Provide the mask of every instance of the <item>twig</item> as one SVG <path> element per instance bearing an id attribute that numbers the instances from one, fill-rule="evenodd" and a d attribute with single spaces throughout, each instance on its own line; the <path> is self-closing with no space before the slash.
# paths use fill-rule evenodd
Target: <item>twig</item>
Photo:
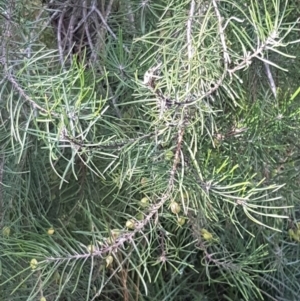
<path id="1" fill-rule="evenodd" d="M 105 19 L 102 14 L 95 5 L 92 9 L 95 11 L 100 18 L 107 31 L 108 31 L 115 40 L 117 40 L 117 36 L 115 34 L 108 25 Z"/>
<path id="2" fill-rule="evenodd" d="M 88 41 L 88 43 L 92 53 L 91 55 L 92 59 L 94 57 L 96 53 L 89 30 L 88 25 L 89 24 L 85 21 L 88 19 L 88 16 L 92 13 L 92 9 L 87 15 L 86 8 L 86 0 L 83 3 L 84 8 L 83 9 L 83 18 L 85 20 L 84 24 L 84 28 Z"/>
<path id="3" fill-rule="evenodd" d="M 177 170 L 177 166 L 180 160 L 181 145 L 182 145 L 184 133 L 184 128 L 182 127 L 180 127 L 178 132 L 177 145 L 176 151 L 174 157 L 172 169 L 170 175 L 171 175 L 169 181 L 169 185 L 170 192 L 173 188 L 174 183 L 176 168 Z"/>
<path id="4" fill-rule="evenodd" d="M 4 170 L 5 154 L 3 153 L 4 154 L 0 154 L 0 229 L 3 225 L 4 221 L 4 208 L 3 191 L 3 178 Z"/>
<path id="5" fill-rule="evenodd" d="M 133 33 L 137 32 L 136 31 L 135 25 L 134 14 L 133 14 L 131 5 L 130 1 L 124 1 L 127 3 L 125 3 L 128 14 L 128 18 L 129 20 L 132 32 Z"/>
<path id="6" fill-rule="evenodd" d="M 192 37 L 192 21 L 194 16 L 195 6 L 195 0 L 192 0 L 191 3 L 189 12 L 189 16 L 187 24 L 187 33 L 188 51 L 188 59 L 191 60 L 193 55 Z"/>
<path id="7" fill-rule="evenodd" d="M 117 36 L 115 34 L 111 29 L 107 23 L 105 19 L 99 10 L 96 6 L 97 5 L 93 4 L 92 9 L 93 10 L 95 11 L 100 18 L 107 31 L 108 31 L 115 40 L 118 40 Z M 124 45 L 122 45 L 124 49 L 127 53 L 130 53 L 129 49 Z"/>
<path id="8" fill-rule="evenodd" d="M 122 115 L 117 103 L 116 98 L 113 94 L 109 85 L 109 92 L 111 100 L 117 115 L 119 119 L 122 119 Z"/>
<path id="9" fill-rule="evenodd" d="M 170 199 L 170 194 L 172 193 L 175 179 L 175 174 L 180 158 L 181 147 L 182 145 L 184 133 L 184 128 L 180 128 L 178 132 L 177 142 L 177 146 L 170 175 L 169 181 L 166 190 L 161 197 L 159 202 L 153 205 L 150 209 L 150 211 L 143 220 L 136 223 L 135 228 L 132 232 L 126 232 L 121 235 L 116 239 L 114 243 L 95 250 L 94 253 L 88 252 L 81 254 L 75 254 L 70 256 L 65 260 L 70 260 L 73 258 L 79 259 L 82 258 L 87 258 L 93 256 L 98 256 L 102 257 L 104 253 L 105 254 L 114 252 L 124 245 L 125 242 L 133 243 L 134 236 L 143 230 L 144 228 L 150 221 L 160 208 L 164 205 L 166 201 Z M 57 258 L 53 257 L 48 257 L 47 260 L 50 261 L 57 261 Z"/>
<path id="10" fill-rule="evenodd" d="M 212 4 L 213 4 L 218 21 L 219 33 L 222 46 L 223 50 L 224 66 L 226 71 L 228 68 L 228 64 L 231 62 L 229 54 L 227 48 L 225 38 L 224 29 L 222 25 L 222 18 L 217 5 L 216 0 L 212 0 Z"/>
<path id="11" fill-rule="evenodd" d="M 189 14 L 187 24 L 187 46 L 188 64 L 188 74 L 192 73 L 191 72 L 191 61 L 193 57 L 194 49 L 193 51 L 192 36 L 192 24 L 194 16 L 195 6 L 195 0 L 192 0 L 190 6 Z M 190 81 L 187 82 L 186 89 L 187 93 L 189 93 L 190 87 Z"/>
<path id="12" fill-rule="evenodd" d="M 15 79 L 11 74 L 7 73 L 6 75 L 8 80 L 9 80 L 15 89 L 19 92 L 22 97 L 32 105 L 33 109 L 37 109 L 36 108 L 42 112 L 49 114 L 52 116 L 56 117 L 60 116 L 56 113 L 52 112 L 50 112 L 39 105 L 30 98 L 20 86 Z"/>
<path id="13" fill-rule="evenodd" d="M 112 7 L 114 0 L 110 0 L 110 1 L 107 6 L 104 17 L 105 19 L 106 22 L 111 12 Z"/>
<path id="14" fill-rule="evenodd" d="M 85 149 L 89 151 L 95 150 L 96 149 L 100 149 L 119 150 L 123 147 L 128 144 L 132 144 L 144 139 L 157 135 L 157 132 L 155 135 L 154 133 L 146 134 L 142 136 L 125 140 L 120 141 L 116 141 L 108 143 L 103 143 L 95 144 L 85 143 L 69 136 L 66 129 L 64 129 L 61 134 L 61 140 L 63 141 L 67 141 L 71 144 L 70 145 L 77 149 Z M 162 131 L 158 133 L 159 135 L 163 132 Z"/>
<path id="15" fill-rule="evenodd" d="M 263 62 L 264 64 L 267 76 L 272 92 L 276 100 L 276 94 L 277 96 L 276 90 L 276 86 L 270 69 L 270 65 L 268 63 L 264 62 Z"/>
<path id="16" fill-rule="evenodd" d="M 75 14 L 74 10 L 71 14 L 71 17 L 68 25 L 68 29 L 67 30 L 65 39 L 69 40 L 68 41 L 68 49 L 70 56 L 70 63 L 72 63 L 72 49 L 74 46 L 73 38 L 74 34 L 74 30 L 75 18 Z M 66 41 L 65 44 L 67 44 Z"/>
<path id="17" fill-rule="evenodd" d="M 64 63 L 64 47 L 62 47 L 62 37 L 61 39 L 62 24 L 65 12 L 62 12 L 58 21 L 57 36 L 57 41 L 59 53 L 59 56 L 61 64 L 65 72 Z"/>
<path id="18" fill-rule="evenodd" d="M 84 0 L 82 5 L 83 9 L 83 17 L 77 25 L 73 30 L 75 32 L 81 27 L 83 23 L 86 23 L 88 19 L 93 12 L 93 10 L 90 10 L 88 14 L 87 13 L 86 14 L 87 10 L 86 0 Z"/>

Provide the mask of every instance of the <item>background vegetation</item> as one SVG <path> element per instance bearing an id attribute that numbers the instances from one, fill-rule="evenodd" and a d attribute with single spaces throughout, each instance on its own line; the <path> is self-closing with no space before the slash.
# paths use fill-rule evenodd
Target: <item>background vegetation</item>
<path id="1" fill-rule="evenodd" d="M 0 171 L 0 300 L 69 300 L 174 300 L 179 301 L 298 300 L 300 291 L 299 161 L 300 99 L 299 0 L 206 1 L 184 0 L 130 1 L 114 0 L 52 1 L 0 0 L 0 70 L 1 74 Z"/>

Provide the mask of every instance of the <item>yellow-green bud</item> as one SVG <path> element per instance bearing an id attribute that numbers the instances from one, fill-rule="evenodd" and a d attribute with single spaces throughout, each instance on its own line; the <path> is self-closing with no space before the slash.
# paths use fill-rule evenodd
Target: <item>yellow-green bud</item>
<path id="1" fill-rule="evenodd" d="M 201 236 L 202 236 L 204 240 L 209 241 L 213 240 L 213 236 L 210 232 L 205 229 L 201 229 Z"/>
<path id="2" fill-rule="evenodd" d="M 164 154 L 165 158 L 166 161 L 170 161 L 174 156 L 174 153 L 170 150 L 166 150 Z"/>
<path id="3" fill-rule="evenodd" d="M 110 255 L 106 257 L 106 267 L 107 267 L 112 264 L 113 260 L 113 256 Z"/>
<path id="4" fill-rule="evenodd" d="M 149 206 L 149 199 L 146 197 L 144 197 L 144 199 L 143 197 L 139 203 L 141 207 L 145 208 Z"/>
<path id="5" fill-rule="evenodd" d="M 130 229 L 134 229 L 135 227 L 135 221 L 132 219 L 131 219 L 127 221 L 126 224 L 126 228 Z"/>
<path id="6" fill-rule="evenodd" d="M 185 223 L 185 218 L 181 216 L 182 217 L 178 217 L 177 221 L 179 226 L 183 226 Z"/>
<path id="7" fill-rule="evenodd" d="M 94 253 L 96 248 L 94 245 L 88 245 L 87 248 L 90 253 Z"/>
<path id="8" fill-rule="evenodd" d="M 111 230 L 111 235 L 113 239 L 116 239 L 120 236 L 121 232 L 119 229 L 115 229 Z"/>
<path id="9" fill-rule="evenodd" d="M 175 214 L 178 214 L 181 210 L 180 206 L 177 202 L 173 201 L 172 201 L 170 205 L 171 212 Z"/>
<path id="10" fill-rule="evenodd" d="M 32 270 L 35 270 L 37 268 L 38 262 L 34 257 L 30 262 L 30 266 Z"/>
<path id="11" fill-rule="evenodd" d="M 139 212 L 141 213 L 136 214 L 136 216 L 135 216 L 137 220 L 141 221 L 142 219 L 143 221 L 144 217 L 143 213 Z"/>
<path id="12" fill-rule="evenodd" d="M 50 228 L 49 228 L 47 232 L 49 236 L 50 235 L 53 235 L 55 231 L 52 227 Z"/>
<path id="13" fill-rule="evenodd" d="M 10 227 L 6 226 L 4 228 L 3 226 L 2 232 L 3 236 L 8 237 L 9 236 L 11 231 Z"/>

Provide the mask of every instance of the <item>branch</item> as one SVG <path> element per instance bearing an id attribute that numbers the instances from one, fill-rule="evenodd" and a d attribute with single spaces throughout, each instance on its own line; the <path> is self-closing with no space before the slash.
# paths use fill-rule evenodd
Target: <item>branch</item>
<path id="1" fill-rule="evenodd" d="M 270 69 L 270 65 L 268 63 L 264 62 L 263 61 L 265 68 L 266 72 L 269 82 L 272 92 L 275 98 L 276 98 L 276 86 Z"/>
<path id="2" fill-rule="evenodd" d="M 104 254 L 108 254 L 116 252 L 120 248 L 127 242 L 132 243 L 134 242 L 134 238 L 136 234 L 140 233 L 158 211 L 165 203 L 166 201 L 170 199 L 170 194 L 172 193 L 175 179 L 175 174 L 180 158 L 181 147 L 182 145 L 184 133 L 184 129 L 180 128 L 178 132 L 177 141 L 177 146 L 169 179 L 168 186 L 163 194 L 160 199 L 160 201 L 152 206 L 149 211 L 150 211 L 142 221 L 135 223 L 135 229 L 131 232 L 128 231 L 122 234 L 111 244 L 107 244 L 101 248 L 97 248 L 92 252 L 89 251 L 83 254 L 76 254 L 68 257 L 66 260 L 79 259 L 88 258 L 92 256 L 98 256 L 102 258 Z M 45 259 L 48 261 L 57 261 L 57 257 L 49 257 Z"/>
<path id="3" fill-rule="evenodd" d="M 4 170 L 5 154 L 3 153 L 4 154 L 0 154 L 0 228 L 4 227 L 3 226 L 4 220 L 4 208 L 3 191 L 3 178 Z"/>
<path id="4" fill-rule="evenodd" d="M 56 117 L 60 116 L 56 113 L 52 112 L 50 112 L 42 107 L 32 100 L 20 86 L 15 79 L 11 74 L 7 73 L 6 76 L 8 80 L 13 86 L 20 94 L 25 100 L 31 104 L 33 109 L 37 109 L 41 111 L 42 112 L 47 113 L 47 115 L 50 115 Z"/>
<path id="5" fill-rule="evenodd" d="M 218 21 L 219 33 L 221 42 L 223 49 L 224 66 L 226 71 L 228 69 L 228 65 L 231 61 L 228 52 L 226 44 L 225 35 L 224 33 L 225 27 L 223 29 L 222 24 L 222 18 L 217 5 L 216 0 L 214 0 L 212 1 L 215 11 Z"/>
<path id="6" fill-rule="evenodd" d="M 194 14 L 195 8 L 195 2 L 196 1 L 192 0 L 191 3 L 189 14 L 189 16 L 187 24 L 187 33 L 188 51 L 188 59 L 191 60 L 193 55 L 192 38 L 192 22 Z"/>
<path id="7" fill-rule="evenodd" d="M 105 18 L 96 6 L 95 1 L 93 3 L 92 10 L 95 11 L 100 18 L 107 31 L 108 31 L 115 40 L 118 40 L 117 36 L 115 34 L 111 29 L 107 23 Z M 123 46 L 124 50 L 128 53 L 130 53 L 129 49 L 124 45 Z"/>

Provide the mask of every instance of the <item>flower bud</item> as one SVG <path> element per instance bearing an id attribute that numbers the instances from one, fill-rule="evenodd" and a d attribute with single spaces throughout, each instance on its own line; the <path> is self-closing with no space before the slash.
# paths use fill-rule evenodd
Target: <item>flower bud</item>
<path id="1" fill-rule="evenodd" d="M 170 161 L 174 156 L 174 155 L 173 151 L 169 150 L 168 150 L 164 152 L 165 159 L 166 161 Z"/>
<path id="2" fill-rule="evenodd" d="M 53 235 L 55 231 L 52 227 L 50 228 L 49 228 L 47 232 L 49 236 L 50 235 Z"/>
<path id="3" fill-rule="evenodd" d="M 182 217 L 178 217 L 177 221 L 179 226 L 183 226 L 185 223 L 185 218 L 181 216 Z"/>
<path id="4" fill-rule="evenodd" d="M 204 240 L 209 241 L 213 240 L 213 237 L 212 232 L 211 234 L 208 230 L 204 229 L 201 229 L 201 236 L 202 236 Z"/>
<path id="5" fill-rule="evenodd" d="M 94 253 L 96 248 L 94 245 L 88 245 L 87 248 L 90 253 Z"/>
<path id="6" fill-rule="evenodd" d="M 143 197 L 139 203 L 140 206 L 144 208 L 148 207 L 149 205 L 149 199 L 146 197 L 144 197 L 144 199 Z"/>
<path id="7" fill-rule="evenodd" d="M 38 262 L 34 257 L 30 262 L 30 266 L 32 270 L 35 270 L 37 268 Z"/>
<path id="8" fill-rule="evenodd" d="M 111 230 L 111 235 L 114 240 L 118 238 L 120 236 L 121 232 L 119 229 L 115 229 Z"/>
<path id="9" fill-rule="evenodd" d="M 9 228 L 11 227 L 6 226 L 4 228 L 3 226 L 2 232 L 3 236 L 7 237 L 10 236 L 11 229 Z"/>
<path id="10" fill-rule="evenodd" d="M 180 210 L 180 206 L 177 202 L 173 201 L 172 201 L 170 205 L 171 212 L 175 214 L 178 214 L 179 213 L 181 209 Z"/>
<path id="11" fill-rule="evenodd" d="M 134 229 L 135 227 L 135 221 L 132 219 L 131 219 L 127 221 L 126 224 L 126 228 L 130 229 Z"/>
<path id="12" fill-rule="evenodd" d="M 135 218 L 140 221 L 144 219 L 144 217 L 143 213 L 139 212 L 141 213 L 136 214 Z"/>
<path id="13" fill-rule="evenodd" d="M 107 267 L 112 264 L 113 260 L 113 256 L 110 255 L 106 257 L 106 267 Z"/>

